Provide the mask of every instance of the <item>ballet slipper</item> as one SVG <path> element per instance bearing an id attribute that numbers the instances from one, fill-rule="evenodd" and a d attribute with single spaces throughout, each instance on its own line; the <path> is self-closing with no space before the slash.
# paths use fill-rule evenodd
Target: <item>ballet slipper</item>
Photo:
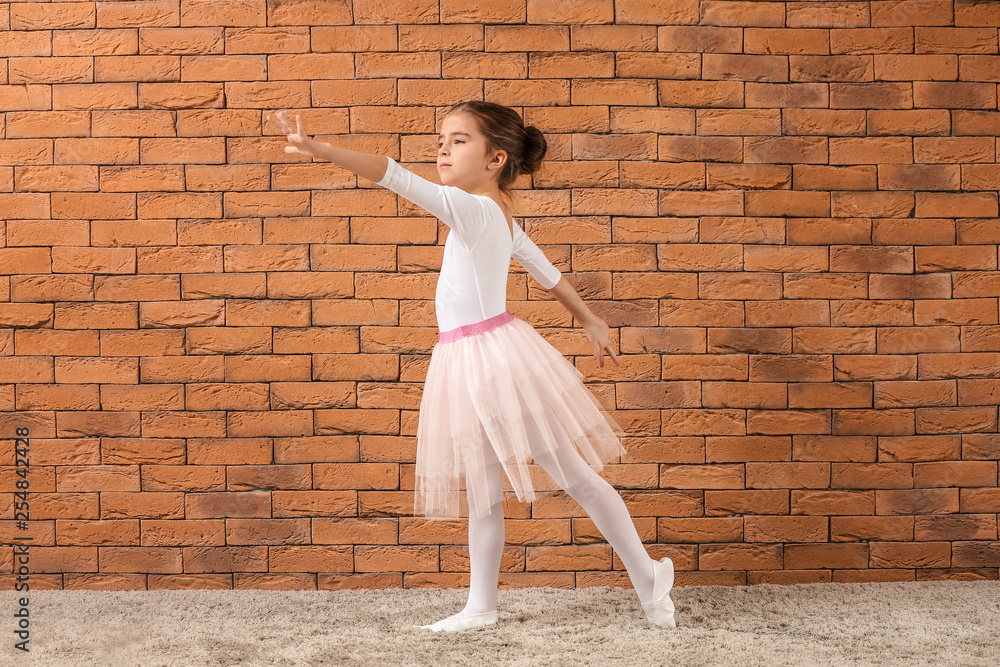
<path id="1" fill-rule="evenodd" d="M 444 631 L 460 631 L 475 627 L 496 623 L 498 619 L 498 611 L 492 611 L 483 613 L 462 615 L 461 612 L 432 624 L 419 627 L 431 630 L 435 632 Z"/>
<path id="2" fill-rule="evenodd" d="M 676 627 L 674 616 L 675 607 L 669 595 L 674 579 L 674 567 L 670 558 L 665 557 L 658 561 L 652 561 L 654 576 L 652 600 L 646 603 L 642 603 L 642 607 L 649 621 L 661 627 Z"/>

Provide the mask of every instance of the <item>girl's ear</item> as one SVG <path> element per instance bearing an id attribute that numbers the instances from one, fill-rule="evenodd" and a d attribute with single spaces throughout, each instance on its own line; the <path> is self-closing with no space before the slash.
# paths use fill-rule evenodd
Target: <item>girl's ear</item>
<path id="1" fill-rule="evenodd" d="M 489 163 L 489 168 L 502 168 L 506 162 L 508 157 L 505 151 L 498 151 L 493 157 Z"/>

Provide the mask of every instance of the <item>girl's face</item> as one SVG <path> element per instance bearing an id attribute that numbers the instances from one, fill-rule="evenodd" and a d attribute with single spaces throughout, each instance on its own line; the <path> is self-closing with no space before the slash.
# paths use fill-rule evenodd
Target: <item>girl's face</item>
<path id="1" fill-rule="evenodd" d="M 503 165 L 506 158 L 506 152 L 496 151 L 492 157 L 487 155 L 487 145 L 486 138 L 479 129 L 475 121 L 469 114 L 461 112 L 452 112 L 443 119 L 441 131 L 438 140 L 437 167 L 442 184 L 456 186 L 469 191 L 481 189 L 492 179 L 499 175 L 499 167 Z"/>

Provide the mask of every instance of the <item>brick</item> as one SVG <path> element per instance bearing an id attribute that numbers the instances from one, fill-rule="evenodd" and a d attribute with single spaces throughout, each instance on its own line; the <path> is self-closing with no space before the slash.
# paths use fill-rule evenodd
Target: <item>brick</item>
<path id="1" fill-rule="evenodd" d="M 702 78 L 706 80 L 765 81 L 774 82 L 785 82 L 789 80 L 787 59 L 781 56 L 732 54 L 703 54 L 702 59 Z"/>
<path id="2" fill-rule="evenodd" d="M 971 327 L 964 327 L 962 331 L 962 348 L 970 352 L 993 352 L 1000 351 L 1000 345 L 998 345 L 996 336 L 1000 331 L 996 326 L 973 326 Z"/>
<path id="3" fill-rule="evenodd" d="M 910 138 L 876 138 L 870 137 L 862 139 L 836 137 L 830 139 L 830 164 L 836 165 L 869 164 L 912 163 L 913 157 Z M 852 193 L 844 196 L 851 197 L 859 196 Z"/>
<path id="4" fill-rule="evenodd" d="M 791 489 L 800 488 L 827 488 L 831 485 L 830 464 L 817 462 L 761 462 L 761 463 L 746 463 L 746 488 L 764 489 L 787 488 Z"/>
<path id="5" fill-rule="evenodd" d="M 485 37 L 485 51 L 490 52 L 523 51 L 523 44 L 530 43 L 536 45 L 539 51 L 564 51 L 570 49 L 570 31 L 568 26 L 547 25 L 545 26 L 486 26 Z M 394 34 L 395 30 L 391 28 L 385 28 Z"/>
<path id="6" fill-rule="evenodd" d="M 716 516 L 732 514 L 788 514 L 788 490 L 783 489 L 761 490 L 705 491 L 705 516 Z"/>
<path id="7" fill-rule="evenodd" d="M 792 108 L 826 108 L 829 104 L 828 88 L 824 84 L 814 83 L 784 83 L 783 84 L 747 82 L 745 93 L 745 103 L 748 108 L 753 107 L 771 108 L 775 107 Z"/>
<path id="8" fill-rule="evenodd" d="M 743 158 L 743 141 L 736 137 L 705 137 L 659 136 L 658 141 L 658 159 L 665 161 L 682 162 L 692 161 L 719 162 L 740 162 Z"/>
<path id="9" fill-rule="evenodd" d="M 889 542 L 885 543 L 874 542 L 870 544 L 871 550 L 871 567 L 878 568 L 904 568 L 949 567 L 951 559 L 951 545 L 946 542 L 925 542 L 921 543 Z"/>
<path id="10" fill-rule="evenodd" d="M 743 49 L 743 29 L 735 28 L 704 26 L 660 25 L 657 33 L 658 51 L 692 53 L 703 52 L 718 53 L 740 53 Z"/>
<path id="11" fill-rule="evenodd" d="M 830 194 L 821 192 L 777 191 L 752 191 L 745 195 L 746 200 L 745 211 L 747 215 L 764 216 L 812 217 L 817 216 L 829 216 L 831 211 Z"/>
<path id="12" fill-rule="evenodd" d="M 698 517 L 694 518 L 657 518 L 657 540 L 666 543 L 689 543 L 698 544 L 708 542 L 737 542 L 743 540 L 743 519 L 738 517 Z"/>
<path id="13" fill-rule="evenodd" d="M 917 376 L 917 355 L 907 355 L 899 354 L 889 355 L 855 354 L 853 355 L 840 355 L 835 358 L 833 372 L 834 380 L 841 381 L 850 380 L 854 381 L 871 380 L 915 380 Z"/>
<path id="14" fill-rule="evenodd" d="M 786 242 L 790 245 L 806 245 L 825 244 L 836 245 L 870 243 L 871 239 L 871 219 L 857 218 L 841 218 L 837 219 L 825 218 L 791 218 L 786 220 Z"/>
<path id="15" fill-rule="evenodd" d="M 923 462 L 914 464 L 914 486 L 919 488 L 942 487 L 985 487 L 997 485 L 997 465 L 995 461 L 948 461 L 946 462 Z"/>
<path id="16" fill-rule="evenodd" d="M 195 54 L 224 53 L 224 28 L 218 27 L 195 28 L 141 27 L 139 31 L 138 39 L 139 53 L 148 54 Z"/>
<path id="17" fill-rule="evenodd" d="M 971 489 L 961 489 L 961 512 L 987 512 L 991 513 L 1000 507 L 1000 489 L 995 488 Z"/>
<path id="18" fill-rule="evenodd" d="M 836 583 L 875 583 L 908 582 L 915 581 L 915 570 L 895 569 L 878 570 L 865 569 L 861 570 L 837 570 L 833 571 L 833 581 Z"/>
<path id="19" fill-rule="evenodd" d="M 791 438 L 787 436 L 767 436 L 753 435 L 751 436 L 719 436 L 706 438 L 706 460 L 710 462 L 778 461 L 786 461 L 790 459 Z"/>
<path id="20" fill-rule="evenodd" d="M 227 27 L 225 31 L 225 53 L 234 55 L 247 54 L 297 53 L 304 53 L 309 51 L 310 39 L 310 30 L 305 27 Z M 323 51 L 322 46 L 318 46 L 317 50 Z"/>
<path id="21" fill-rule="evenodd" d="M 875 382 L 875 408 L 915 407 L 933 405 L 956 405 L 957 397 L 956 383 L 952 380 L 925 381 L 917 381 Z"/>
<path id="22" fill-rule="evenodd" d="M 744 51 L 748 53 L 781 54 L 821 54 L 829 52 L 829 31 L 819 29 L 759 28 L 746 28 Z"/>
<path id="23" fill-rule="evenodd" d="M 97 5 L 97 26 L 103 28 L 116 28 L 132 26 L 174 26 L 179 25 L 179 8 L 177 3 L 166 0 L 142 0 L 126 4 L 118 3 L 102 3 Z"/>
<path id="24" fill-rule="evenodd" d="M 789 382 L 830 381 L 833 371 L 833 357 L 829 355 L 805 355 L 783 354 L 781 355 L 756 355 L 750 359 L 750 380 L 756 382 Z"/>
<path id="25" fill-rule="evenodd" d="M 60 329 L 134 329 L 138 327 L 139 309 L 135 303 L 114 303 L 94 302 L 73 304 L 69 303 L 58 303 L 55 308 L 55 328 Z"/>
<path id="26" fill-rule="evenodd" d="M 271 349 L 269 338 L 265 340 L 265 333 L 262 328 L 251 327 L 247 328 L 230 327 L 226 329 L 230 337 L 224 337 L 222 328 L 202 327 L 190 331 L 191 344 L 190 349 L 198 354 L 213 353 L 250 353 Z M 185 287 L 185 294 L 190 290 Z M 339 459 L 323 459 L 327 460 L 341 460 Z M 217 293 L 211 296 L 219 296 Z"/>
<path id="27" fill-rule="evenodd" d="M 793 55 L 789 57 L 790 80 L 801 82 L 850 82 L 873 81 L 873 61 L 872 56 L 846 55 Z"/>
<path id="28" fill-rule="evenodd" d="M 77 2 L 67 2 L 58 7 L 51 5 L 45 5 L 38 3 L 19 3 L 10 8 L 10 29 L 15 30 L 38 30 L 66 28 L 94 28 L 96 24 L 96 14 L 95 3 Z"/>
<path id="29" fill-rule="evenodd" d="M 995 429 L 997 424 L 996 406 L 988 407 L 944 408 L 918 408 L 916 415 L 916 425 L 918 433 L 938 433 L 987 432 Z"/>
<path id="30" fill-rule="evenodd" d="M 799 109 L 791 108 L 783 111 L 783 130 L 786 135 L 854 136 L 863 136 L 866 132 L 866 118 L 865 111 L 861 110 L 813 109 Z"/>
<path id="31" fill-rule="evenodd" d="M 223 106 L 223 84 L 209 83 L 140 83 L 139 88 L 139 99 L 143 108 L 175 109 L 192 108 L 219 108 Z M 102 84 L 106 85 L 128 85 L 126 84 Z"/>
<path id="32" fill-rule="evenodd" d="M 881 409 L 877 410 L 855 409 L 833 409 L 833 435 L 913 435 L 915 431 L 915 417 L 914 410 L 904 409 Z"/>
<path id="33" fill-rule="evenodd" d="M 918 541 L 930 541 L 941 540 L 945 541 L 966 540 L 997 540 L 997 525 L 996 516 L 988 514 L 964 514 L 962 515 L 942 515 L 922 517 L 915 517 L 914 530 L 914 538 Z"/>
<path id="34" fill-rule="evenodd" d="M 726 409 L 691 409 L 680 408 L 661 410 L 661 432 L 665 435 L 679 436 L 690 435 L 740 435 L 745 433 L 745 417 L 742 410 Z"/>
<path id="35" fill-rule="evenodd" d="M 838 297 L 857 298 L 863 298 L 867 296 L 867 286 L 863 276 L 852 274 L 822 273 L 784 273 L 784 298 L 807 298 L 818 299 Z M 824 270 L 826 257 L 824 253 Z M 795 270 L 790 267 L 786 270 Z"/>
<path id="36" fill-rule="evenodd" d="M 866 82 L 862 83 L 830 83 L 830 103 L 831 109 L 908 109 L 914 106 L 911 84 L 884 82 Z"/>
<path id="37" fill-rule="evenodd" d="M 786 4 L 786 25 L 790 27 L 821 27 L 825 28 L 864 27 L 869 25 L 869 8 L 864 2 L 852 2 L 848 1 L 817 4 L 806 2 L 798 2 Z"/>
<path id="38" fill-rule="evenodd" d="M 830 541 L 835 542 L 874 541 L 912 541 L 914 534 L 914 518 L 905 516 L 839 516 L 830 518 Z"/>
<path id="39" fill-rule="evenodd" d="M 914 53 L 944 53 L 948 54 L 965 53 L 998 53 L 998 45 L 994 31 L 988 28 L 940 27 L 917 27 L 913 29 L 914 35 Z"/>
<path id="40" fill-rule="evenodd" d="M 793 459 L 811 461 L 846 461 L 869 462 L 876 460 L 876 438 L 871 436 L 842 436 L 802 435 L 793 437 Z"/>
<path id="41" fill-rule="evenodd" d="M 56 357 L 55 364 L 55 381 L 61 383 L 81 383 L 96 382 L 114 384 L 137 384 L 139 377 L 139 359 L 124 357 Z"/>
<path id="42" fill-rule="evenodd" d="M 802 299 L 793 301 L 760 301 L 746 302 L 746 325 L 754 327 L 825 326 L 830 326 L 830 313 L 829 304 L 823 301 Z"/>
<path id="43" fill-rule="evenodd" d="M 184 331 L 159 331 L 148 330 L 144 331 L 100 331 L 100 353 L 106 356 L 137 357 L 179 355 L 184 353 Z"/>
<path id="44" fill-rule="evenodd" d="M 99 334 L 95 331 L 60 331 L 53 329 L 20 329 L 14 332 L 14 342 L 19 354 L 27 356 L 57 355 L 62 356 L 97 356 L 100 352 Z"/>
<path id="45" fill-rule="evenodd" d="M 869 283 L 869 297 L 879 299 L 913 299 L 946 298 L 951 292 L 950 286 L 944 276 L 939 274 L 909 275 L 900 275 L 871 275 Z M 920 341 L 927 332 L 921 331 L 909 331 L 907 335 L 912 335 L 915 341 Z"/>
<path id="46" fill-rule="evenodd" d="M 52 249 L 52 272 L 60 273 L 135 273 L 135 251 L 131 248 L 76 248 L 68 246 L 58 246 Z"/>
<path id="47" fill-rule="evenodd" d="M 868 566 L 869 554 L 869 544 L 848 544 L 799 544 L 785 545 L 785 567 L 791 569 L 830 568 L 842 569 Z"/>
<path id="48" fill-rule="evenodd" d="M 239 410 L 242 403 L 250 408 L 260 410 L 268 408 L 268 389 L 265 384 L 229 386 L 224 383 L 202 383 L 195 387 L 188 387 L 186 394 L 186 404 L 190 409 L 207 410 Z"/>
<path id="49" fill-rule="evenodd" d="M 56 419 L 58 437 L 72 438 L 93 435 L 128 437 L 138 437 L 140 428 L 139 423 L 139 413 L 135 412 L 63 412 L 57 414 Z"/>
<path id="50" fill-rule="evenodd" d="M 798 515 L 828 515 L 832 516 L 847 515 L 873 514 L 875 507 L 875 491 L 867 490 L 844 491 L 822 490 L 791 490 L 791 514 Z"/>
<path id="51" fill-rule="evenodd" d="M 855 383 L 841 382 L 837 383 L 821 382 L 797 382 L 789 385 L 788 390 L 789 408 L 857 408 L 868 407 L 872 405 L 872 385 L 868 383 Z"/>
<path id="52" fill-rule="evenodd" d="M 781 284 L 780 275 L 763 273 L 731 272 L 720 272 L 718 273 L 704 273 L 700 275 L 699 295 L 700 299 L 721 300 L 742 298 L 773 299 L 781 298 Z"/>
<path id="53" fill-rule="evenodd" d="M 952 565 L 958 567 L 997 567 L 1000 562 L 1000 542 L 953 542 Z"/>
<path id="54" fill-rule="evenodd" d="M 741 326 L 744 322 L 744 312 L 743 303 L 739 301 L 715 300 L 701 300 L 696 302 L 680 300 L 676 301 L 667 301 L 661 300 L 659 318 L 661 326 L 710 326 L 714 324 L 722 326 Z"/>
<path id="55" fill-rule="evenodd" d="M 925 220 L 921 220 L 910 218 L 881 218 L 872 222 L 872 242 L 877 245 L 904 245 L 937 246 L 955 243 L 955 221 L 941 218 L 929 218 Z M 922 257 L 927 255 L 928 248 L 919 247 L 914 249 L 915 254 Z M 937 249 L 936 253 L 940 255 L 943 249 Z"/>
<path id="56" fill-rule="evenodd" d="M 743 82 L 737 81 L 680 81 L 660 80 L 658 84 L 658 104 L 663 107 L 722 108 L 739 108 L 743 106 L 744 98 Z"/>
<path id="57" fill-rule="evenodd" d="M 71 276 L 48 276 L 30 277 L 12 276 L 10 282 L 11 298 L 16 301 L 85 301 L 90 300 L 93 293 L 93 282 L 91 277 L 78 278 Z"/>
<path id="58" fill-rule="evenodd" d="M 52 90 L 50 86 L 46 85 L 4 86 L 0 86 L 0 110 L 7 111 L 36 110 L 47 110 L 52 109 Z"/>
<path id="59" fill-rule="evenodd" d="M 819 163 L 826 164 L 829 158 L 826 138 L 818 137 L 749 137 L 744 140 L 744 161 L 750 163 Z"/>
<path id="60" fill-rule="evenodd" d="M 876 246 L 872 247 L 845 245 L 835 245 L 830 247 L 830 270 L 836 271 L 850 272 L 854 271 L 874 273 L 911 273 L 913 269 L 913 250 L 904 246 Z"/>
<path id="61" fill-rule="evenodd" d="M 799 327 L 793 330 L 793 352 L 797 354 L 824 354 L 828 353 L 853 354 L 863 354 L 875 352 L 875 333 L 870 328 L 858 327 L 838 327 L 834 329 L 826 327 Z"/>
<path id="62" fill-rule="evenodd" d="M 747 433 L 772 435 L 787 434 L 821 434 L 830 432 L 830 415 L 828 410 L 748 410 L 747 417 Z"/>
<path id="63" fill-rule="evenodd" d="M 769 27 L 782 27 L 784 23 L 784 9 L 781 3 L 720 0 L 708 0 L 702 5 L 701 16 L 701 25 L 735 26 L 746 27 L 754 26 Z"/>
<path id="64" fill-rule="evenodd" d="M 708 352 L 723 353 L 742 352 L 764 354 L 789 354 L 791 350 L 791 333 L 785 329 L 735 328 L 713 328 L 708 330 Z"/>
<path id="65" fill-rule="evenodd" d="M 143 55 L 135 56 L 100 56 L 95 59 L 95 71 L 94 80 L 98 82 L 128 82 L 132 81 L 151 82 L 160 82 L 179 81 L 181 77 L 181 58 L 177 56 L 157 56 Z"/>
<path id="66" fill-rule="evenodd" d="M 904 27 L 876 28 L 856 28 L 834 29 L 830 31 L 830 41 L 831 53 L 836 54 L 849 53 L 853 54 L 876 53 L 912 53 L 914 49 L 914 33 L 912 28 Z"/>
<path id="67" fill-rule="evenodd" d="M 962 458 L 967 459 L 1000 459 L 1000 457 L 994 455 L 1000 450 L 1000 439 L 996 435 L 986 434 L 969 434 L 963 436 L 962 453 Z"/>
<path id="68" fill-rule="evenodd" d="M 181 410 L 184 406 L 184 389 L 179 385 L 102 385 L 101 390 L 101 407 L 105 410 L 137 411 L 146 410 Z M 127 456 L 127 449 L 123 447 L 116 453 L 116 457 L 124 454 L 127 459 L 132 461 L 136 459 Z M 106 456 L 105 461 L 112 462 Z"/>
<path id="69" fill-rule="evenodd" d="M 960 163 L 991 162 L 995 160 L 995 154 L 991 146 L 984 146 L 982 141 L 971 138 L 958 137 L 949 138 L 914 137 L 914 161 L 922 163 Z"/>
<path id="70" fill-rule="evenodd" d="M 699 545 L 698 565 L 700 570 L 746 570 L 750 569 L 761 570 L 780 570 L 782 566 L 782 545 L 730 544 Z"/>
<path id="71" fill-rule="evenodd" d="M 953 82 L 924 82 L 918 81 L 913 84 L 914 105 L 919 107 L 940 108 L 987 109 L 995 109 L 997 101 L 996 86 L 991 83 Z"/>
<path id="72" fill-rule="evenodd" d="M 915 436 L 891 437 L 878 438 L 879 461 L 933 461 L 953 459 L 958 459 L 961 454 L 961 440 L 959 436 L 949 435 L 919 435 Z"/>
<path id="73" fill-rule="evenodd" d="M 832 468 L 831 487 L 836 488 L 859 489 L 908 489 L 914 487 L 913 467 L 910 463 L 833 463 Z"/>
<path id="74" fill-rule="evenodd" d="M 181 382 L 187 380 L 196 380 L 200 382 L 220 382 L 224 380 L 223 361 L 218 357 L 197 357 L 193 359 L 185 359 L 167 356 L 168 357 L 144 357 L 142 361 L 141 378 L 144 382 Z"/>
<path id="75" fill-rule="evenodd" d="M 705 407 L 720 408 L 786 408 L 785 384 L 780 383 L 753 383 L 705 382 L 702 387 L 702 403 Z"/>
<path id="76" fill-rule="evenodd" d="M 44 360 L 5 359 L 5 363 L 0 366 L 0 375 L 4 382 L 11 382 L 27 380 L 38 382 L 50 383 L 54 382 L 53 362 Z M 45 320 L 51 320 L 51 307 L 41 304 L 17 304 L 18 308 L 5 308 L 4 316 L 5 322 L 11 322 L 21 313 L 24 320 L 28 320 L 32 312 L 40 314 L 48 314 L 47 318 L 39 318 L 43 324 Z"/>
<path id="77" fill-rule="evenodd" d="M 10 139 L 22 137 L 28 138 L 45 137 L 85 137 L 90 135 L 90 116 L 87 112 L 77 111 L 58 111 L 30 112 L 12 112 L 7 115 L 6 138 Z"/>
<path id="78" fill-rule="evenodd" d="M 959 56 L 951 55 L 878 54 L 874 56 L 874 72 L 875 80 L 896 81 L 911 81 L 915 79 L 935 81 L 953 81 L 958 79 L 959 69 Z"/>
<path id="79" fill-rule="evenodd" d="M 1000 292 L 997 288 L 996 272 L 975 271 L 966 273 L 956 273 L 953 279 L 954 285 L 954 296 L 957 298 L 980 297 L 999 296 Z"/>
<path id="80" fill-rule="evenodd" d="M 911 490 L 876 490 L 876 513 L 880 515 L 941 514 L 954 513 L 958 511 L 958 489 L 915 489 Z"/>
<path id="81" fill-rule="evenodd" d="M 51 210 L 50 197 L 48 193 L 32 193 L 28 194 L 0 194 L 0 204 L 12 217 L 36 220 L 43 220 L 51 217 Z M 16 253 L 7 252 L 8 256 Z"/>
<path id="82" fill-rule="evenodd" d="M 960 344 L 960 328 L 952 326 L 925 327 L 892 327 L 878 328 L 878 349 L 884 354 L 910 354 L 924 352 L 958 352 Z"/>
<path id="83" fill-rule="evenodd" d="M 770 516 L 746 516 L 745 520 L 745 542 L 825 542 L 827 538 L 829 521 L 828 517 Z"/>
<path id="84" fill-rule="evenodd" d="M 744 489 L 743 474 L 743 467 L 739 465 L 707 465 L 661 464 L 659 474 L 660 478 L 659 487 L 674 489 Z"/>
<path id="85" fill-rule="evenodd" d="M 250 355 L 233 355 L 226 358 L 225 378 L 227 382 L 304 382 L 310 379 L 310 357 L 306 355 L 272 355 L 268 356 Z"/>

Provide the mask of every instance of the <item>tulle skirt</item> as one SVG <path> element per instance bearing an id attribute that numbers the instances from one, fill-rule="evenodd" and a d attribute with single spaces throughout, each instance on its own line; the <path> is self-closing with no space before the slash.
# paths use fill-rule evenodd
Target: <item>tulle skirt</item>
<path id="1" fill-rule="evenodd" d="M 580 455 L 595 472 L 625 452 L 620 442 L 624 432 L 582 381 L 583 374 L 529 324 L 505 312 L 495 317 L 440 333 L 431 355 L 419 411 L 415 481 L 415 514 L 433 518 L 459 518 L 463 492 L 471 515 L 484 516 L 504 490 L 497 488 L 496 466 L 500 466 L 518 500 L 528 503 L 550 493 L 573 485 L 586 466 L 562 466 L 552 462 Z M 539 455 L 547 462 L 546 470 L 534 460 Z"/>

